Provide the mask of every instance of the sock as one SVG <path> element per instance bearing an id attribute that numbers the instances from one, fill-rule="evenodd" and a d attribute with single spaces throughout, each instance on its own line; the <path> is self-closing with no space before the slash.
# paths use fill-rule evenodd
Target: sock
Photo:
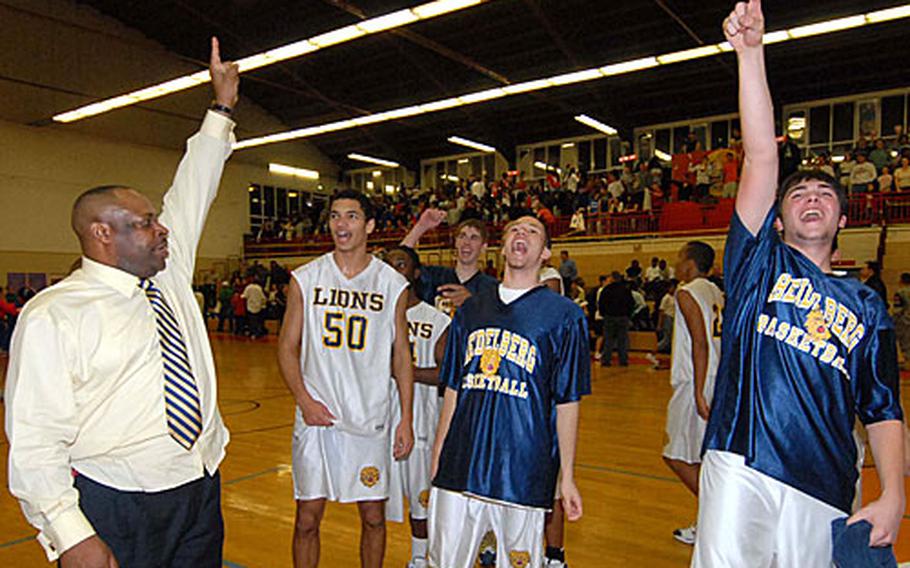
<path id="1" fill-rule="evenodd" d="M 565 562 L 565 553 L 564 548 L 560 548 L 548 546 L 547 545 L 545 555 L 547 559 L 554 560 L 561 562 Z"/>
<path id="2" fill-rule="evenodd" d="M 417 558 L 424 559 L 427 557 L 428 544 L 428 540 L 425 538 L 418 538 L 412 536 L 412 558 L 417 559 Z"/>

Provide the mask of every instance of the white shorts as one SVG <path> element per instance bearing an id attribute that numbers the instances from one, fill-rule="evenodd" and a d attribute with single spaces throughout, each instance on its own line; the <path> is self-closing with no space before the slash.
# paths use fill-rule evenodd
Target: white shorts
<path id="1" fill-rule="evenodd" d="M 688 382 L 675 386 L 674 391 L 667 408 L 666 433 L 668 437 L 668 441 L 663 450 L 663 456 L 669 459 L 681 461 L 690 464 L 696 464 L 701 462 L 701 451 L 706 426 L 706 422 L 697 413 L 694 395 L 694 383 Z"/>
<path id="2" fill-rule="evenodd" d="M 292 472 L 295 500 L 308 500 L 325 498 L 331 501 L 348 502 L 382 500 L 388 497 L 390 446 L 388 427 L 385 434 L 374 438 L 362 437 L 338 430 L 332 427 L 306 426 L 298 413 L 292 444 Z"/>
<path id="3" fill-rule="evenodd" d="M 429 497 L 432 451 L 439 415 L 439 400 L 437 388 L 426 384 L 415 383 L 414 387 L 413 416 L 414 448 L 406 460 L 399 461 L 391 458 L 392 446 L 389 446 L 390 455 L 389 498 L 386 505 L 386 519 L 396 522 L 404 522 L 404 499 L 408 499 L 411 517 L 418 520 L 426 520 Z M 391 424 L 394 429 L 400 421 L 400 404 L 397 387 L 394 382 L 391 397 Z"/>
<path id="4" fill-rule="evenodd" d="M 846 513 L 747 466 L 743 457 L 732 453 L 710 450 L 705 454 L 700 476 L 700 489 L 696 541 L 691 566 L 695 568 L 777 568 L 832 568 L 832 553 L 831 522 L 839 517 L 847 517 Z"/>
<path id="5" fill-rule="evenodd" d="M 496 549 L 497 565 L 523 568 L 540 566 L 542 562 L 544 520 L 545 510 L 534 508 L 504 504 L 434 487 L 430 494 L 430 515 L 428 524 L 429 542 L 428 564 L 435 568 L 470 568 L 475 565 L 484 535 L 491 530 L 496 538 Z"/>

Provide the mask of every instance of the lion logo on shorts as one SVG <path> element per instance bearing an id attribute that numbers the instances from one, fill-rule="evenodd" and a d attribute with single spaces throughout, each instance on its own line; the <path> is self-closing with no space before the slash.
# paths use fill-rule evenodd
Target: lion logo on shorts
<path id="1" fill-rule="evenodd" d="M 805 326 L 808 335 L 813 339 L 817 341 L 824 341 L 830 338 L 831 335 L 825 323 L 824 316 L 821 310 L 816 309 L 808 313 L 806 317 Z"/>
<path id="2" fill-rule="evenodd" d="M 527 568 L 530 564 L 530 553 L 527 551 L 510 551 L 509 556 L 510 566 L 513 568 Z"/>
<path id="3" fill-rule="evenodd" d="M 380 472 L 378 468 L 373 466 L 367 466 L 362 469 L 360 473 L 360 480 L 363 485 L 370 488 L 376 485 L 380 480 Z"/>
<path id="4" fill-rule="evenodd" d="M 418 496 L 418 502 L 425 510 L 428 506 L 429 496 L 429 490 L 421 490 Z"/>
<path id="5" fill-rule="evenodd" d="M 493 375 L 498 371 L 501 358 L 497 349 L 485 349 L 482 354 L 480 364 L 480 369 L 483 374 L 487 376 Z"/>

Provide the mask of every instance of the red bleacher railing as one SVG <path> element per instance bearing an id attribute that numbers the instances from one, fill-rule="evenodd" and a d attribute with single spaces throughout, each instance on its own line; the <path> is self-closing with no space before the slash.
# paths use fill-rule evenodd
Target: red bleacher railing
<path id="1" fill-rule="evenodd" d="M 549 228 L 551 238 L 565 240 L 603 240 L 664 235 L 671 236 L 722 232 L 728 227 L 734 208 L 734 199 L 721 199 L 715 203 L 703 204 L 692 202 L 665 203 L 659 208 L 649 212 L 603 213 L 585 216 L 586 232 L 575 232 L 570 229 L 570 216 L 559 216 Z M 910 192 L 853 195 L 848 200 L 848 227 L 857 227 L 890 224 L 910 223 Z M 249 236 L 245 237 L 244 250 L 246 258 L 260 258 L 316 255 L 332 250 L 331 235 L 322 234 L 289 240 L 256 240 Z M 421 247 L 432 248 L 449 247 L 452 242 L 452 228 L 446 226 L 425 235 L 421 240 Z M 397 229 L 373 233 L 370 238 L 370 247 L 387 247 L 396 245 L 405 236 L 405 231 Z M 499 245 L 504 222 L 490 225 L 490 245 Z"/>

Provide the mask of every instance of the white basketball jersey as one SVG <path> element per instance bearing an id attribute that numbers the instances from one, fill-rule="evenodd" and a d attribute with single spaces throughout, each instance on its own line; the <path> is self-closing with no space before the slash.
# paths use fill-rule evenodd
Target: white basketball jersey
<path id="1" fill-rule="evenodd" d="M 703 319 L 708 342 L 708 366 L 704 393 L 709 404 L 713 396 L 715 379 L 720 356 L 721 326 L 724 303 L 723 293 L 717 286 L 708 280 L 700 277 L 679 287 L 679 290 L 686 290 L 697 303 Z M 694 372 L 692 356 L 692 343 L 688 328 L 677 300 L 675 307 L 671 371 L 671 384 L 675 386 L 687 382 L 694 382 Z"/>
<path id="2" fill-rule="evenodd" d="M 412 346 L 412 352 L 415 368 L 430 368 L 438 366 L 440 362 L 435 361 L 435 347 L 441 334 L 447 329 L 451 321 L 449 316 L 434 308 L 425 302 L 422 301 L 408 309 L 407 316 L 409 327 L 409 340 Z"/>
<path id="3" fill-rule="evenodd" d="M 303 329 L 301 351 L 301 370 L 305 385 L 311 396 L 323 403 L 336 418 L 335 427 L 350 433 L 363 436 L 377 436 L 386 434 L 389 411 L 389 382 L 391 378 L 391 359 L 395 334 L 395 306 L 407 283 L 403 276 L 382 261 L 372 257 L 368 267 L 353 278 L 344 277 L 337 265 L 331 252 L 292 272 L 303 294 Z"/>
<path id="4" fill-rule="evenodd" d="M 408 309 L 407 316 L 409 327 L 409 336 L 415 368 L 430 368 L 439 366 L 442 361 L 436 361 L 435 347 L 440 337 L 452 321 L 450 317 L 422 301 Z M 431 447 L 434 441 L 439 409 L 439 392 L 436 386 L 414 382 L 413 421 L 415 447 Z M 400 405 L 398 397 L 397 384 L 393 383 L 392 396 L 392 407 L 393 427 L 400 418 Z"/>

